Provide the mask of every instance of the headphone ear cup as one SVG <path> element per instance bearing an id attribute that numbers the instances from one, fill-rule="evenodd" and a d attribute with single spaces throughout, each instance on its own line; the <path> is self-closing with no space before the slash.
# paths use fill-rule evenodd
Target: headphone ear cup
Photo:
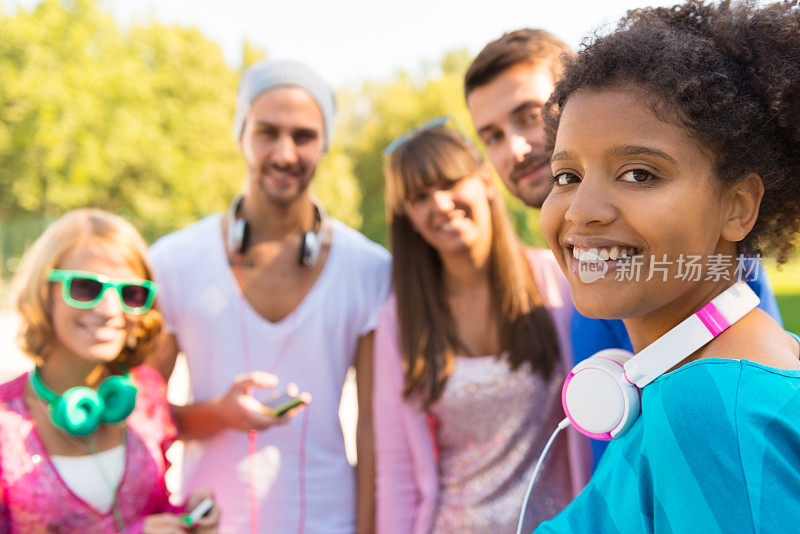
<path id="1" fill-rule="evenodd" d="M 249 225 L 246 220 L 242 219 L 238 222 L 241 224 L 241 242 L 238 248 L 240 254 L 244 254 L 247 250 L 249 246 L 249 234 L 250 232 Z"/>
<path id="2" fill-rule="evenodd" d="M 135 406 L 137 393 L 137 389 L 128 376 L 113 375 L 105 379 L 98 389 L 98 395 L 105 406 L 101 416 L 102 421 L 106 423 L 117 423 L 127 418 L 132 412 Z"/>
<path id="3" fill-rule="evenodd" d="M 248 246 L 249 228 L 246 220 L 242 219 L 236 219 L 231 229 L 228 230 L 232 232 L 232 248 L 234 253 L 243 254 L 245 253 Z"/>
<path id="4" fill-rule="evenodd" d="M 103 401 L 95 391 L 86 387 L 75 387 L 64 392 L 55 404 L 51 404 L 50 413 L 53 424 L 71 434 L 78 436 L 84 436 L 93 432 L 100 423 L 104 408 Z"/>
<path id="5" fill-rule="evenodd" d="M 309 267 L 315 265 L 319 256 L 321 245 L 320 240 L 314 232 L 309 231 L 302 234 L 300 254 L 300 264 Z"/>
<path id="6" fill-rule="evenodd" d="M 594 439 L 609 440 L 622 436 L 632 425 L 640 413 L 640 391 L 626 379 L 623 364 L 634 355 L 630 352 L 619 349 L 607 349 L 598 353 L 576 365 L 566 378 L 562 391 L 562 402 L 565 413 L 575 428 L 583 434 Z"/>

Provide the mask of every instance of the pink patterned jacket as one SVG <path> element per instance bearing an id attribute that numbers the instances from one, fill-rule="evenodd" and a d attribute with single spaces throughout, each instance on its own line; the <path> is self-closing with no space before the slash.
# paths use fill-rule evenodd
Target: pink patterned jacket
<path id="1" fill-rule="evenodd" d="M 73 493 L 60 477 L 53 465 L 36 429 L 36 425 L 23 400 L 24 386 L 30 375 L 26 373 L 0 386 L 0 485 L 2 492 L 0 503 L 0 533 L 60 533 L 101 534 L 119 532 L 112 513 L 102 514 Z M 141 533 L 144 517 L 154 513 L 183 511 L 169 503 L 164 477 L 168 465 L 164 453 L 176 436 L 176 430 L 170 415 L 166 398 L 166 385 L 157 371 L 141 364 L 130 372 L 138 388 L 136 407 L 127 420 L 127 431 L 124 474 L 117 493 L 118 505 L 126 533 Z"/>

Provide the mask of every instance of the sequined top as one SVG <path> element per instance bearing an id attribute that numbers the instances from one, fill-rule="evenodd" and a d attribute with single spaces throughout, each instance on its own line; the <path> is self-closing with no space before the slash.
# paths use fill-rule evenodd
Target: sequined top
<path id="1" fill-rule="evenodd" d="M 551 433 L 563 417 L 560 401 L 560 390 L 565 375 L 556 371 L 546 380 L 530 371 L 528 363 L 512 372 L 505 359 L 488 356 L 475 358 L 458 357 L 442 396 L 430 409 L 436 424 L 435 431 L 439 452 L 439 498 L 433 533 L 471 532 L 476 533 L 506 533 L 515 531 L 526 490 L 536 462 Z M 526 513 L 525 531 L 529 532 L 541 522 L 553 517 L 568 504 L 572 496 L 568 465 L 566 438 L 559 436 L 547 457 Z"/>
<path id="2" fill-rule="evenodd" d="M 546 383 L 522 368 L 516 373 L 510 373 L 506 364 L 493 358 L 456 359 L 456 368 L 445 388 L 445 395 L 431 411 L 403 398 L 403 364 L 399 346 L 399 330 L 395 297 L 391 296 L 382 309 L 375 332 L 373 380 L 373 416 L 376 464 L 376 533 L 381 534 L 429 534 L 436 523 L 438 531 L 461 532 L 514 532 L 515 528 L 487 526 L 493 521 L 503 525 L 514 524 L 521 508 L 526 484 L 542 447 L 560 419 L 560 383 L 572 363 L 569 329 L 572 311 L 568 285 L 550 250 L 528 250 L 535 281 L 556 329 L 560 350 L 557 372 Z M 558 510 L 582 489 L 588 478 L 591 461 L 588 439 L 570 428 L 558 435 L 534 490 L 528 513 L 528 526 Z"/>
<path id="3" fill-rule="evenodd" d="M 0 533 L 59 533 L 102 534 L 119 532 L 114 514 L 100 512 L 74 494 L 63 481 L 54 467 L 36 429 L 36 423 L 25 404 L 23 396 L 25 384 L 29 379 L 27 373 L 0 386 L 0 484 L 3 494 L 0 504 Z M 136 407 L 127 419 L 125 471 L 117 492 L 117 501 L 125 533 L 141 532 L 144 516 L 160 512 L 179 512 L 183 510 L 170 505 L 164 479 L 167 463 L 163 453 L 177 434 L 168 409 L 165 383 L 154 369 L 141 364 L 130 372 L 138 388 Z"/>

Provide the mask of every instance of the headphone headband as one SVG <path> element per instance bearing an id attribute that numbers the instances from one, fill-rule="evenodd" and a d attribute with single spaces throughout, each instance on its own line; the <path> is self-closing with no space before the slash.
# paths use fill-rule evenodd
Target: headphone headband
<path id="1" fill-rule="evenodd" d="M 569 373 L 562 389 L 562 405 L 569 420 L 578 431 L 591 438 L 598 439 L 613 439 L 622 435 L 632 426 L 641 410 L 640 389 L 654 380 L 715 338 L 757 306 L 760 300 L 745 282 L 738 282 L 720 294 L 699 310 L 635 355 L 621 349 L 609 349 L 601 351 L 577 364 Z"/>
<path id="2" fill-rule="evenodd" d="M 301 234 L 301 244 L 299 254 L 299 264 L 308 267 L 315 265 L 318 259 L 321 250 L 327 218 L 327 214 L 322 204 L 314 195 L 309 195 L 310 200 L 314 209 L 314 219 L 316 223 L 316 230 L 312 229 Z M 238 254 L 244 254 L 248 248 L 249 226 L 245 218 L 238 216 L 244 201 L 244 195 L 240 193 L 233 198 L 227 213 L 227 227 L 226 246 L 228 253 L 232 256 Z"/>
<path id="3" fill-rule="evenodd" d="M 760 299 L 745 282 L 737 282 L 689 317 L 680 323 L 625 363 L 624 367 L 626 378 L 641 389 L 719 335 L 746 314 L 758 306 Z"/>
<path id="4" fill-rule="evenodd" d="M 32 373 L 30 380 L 36 394 L 46 402 L 51 405 L 58 401 L 59 395 L 44 385 L 41 380 L 40 375 L 39 367 L 36 367 Z"/>

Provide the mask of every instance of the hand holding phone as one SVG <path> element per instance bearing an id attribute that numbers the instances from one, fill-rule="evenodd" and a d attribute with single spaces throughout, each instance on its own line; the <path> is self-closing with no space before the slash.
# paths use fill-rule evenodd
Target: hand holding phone
<path id="1" fill-rule="evenodd" d="M 301 405 L 308 404 L 304 396 L 292 395 L 285 393 L 277 397 L 263 402 L 269 413 L 277 417 L 281 417 L 294 408 Z"/>
<path id="2" fill-rule="evenodd" d="M 261 402 L 264 406 L 264 413 L 276 417 L 280 418 L 300 406 L 309 404 L 311 401 L 311 395 L 307 392 L 300 393 L 298 386 L 294 383 L 289 383 L 286 388 L 285 392 L 281 395 L 276 392 L 271 397 Z"/>

